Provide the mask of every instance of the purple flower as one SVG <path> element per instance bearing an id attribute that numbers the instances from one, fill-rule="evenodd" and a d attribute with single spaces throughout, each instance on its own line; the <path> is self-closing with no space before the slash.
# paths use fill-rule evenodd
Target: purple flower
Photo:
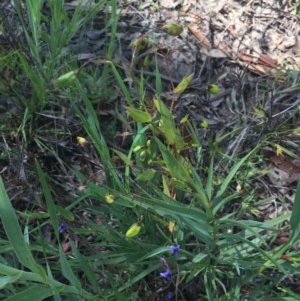
<path id="1" fill-rule="evenodd" d="M 170 281 L 171 279 L 171 272 L 168 268 L 165 272 L 160 273 L 161 277 L 162 277 L 167 280 Z"/>
<path id="2" fill-rule="evenodd" d="M 170 248 L 169 248 L 171 253 L 175 254 L 176 255 L 179 253 L 180 249 L 180 245 L 176 245 L 174 246 L 170 246 Z"/>
<path id="3" fill-rule="evenodd" d="M 173 294 L 174 293 L 170 292 L 167 294 L 167 298 L 168 300 L 172 300 L 173 298 Z"/>
<path id="4" fill-rule="evenodd" d="M 59 234 L 60 232 L 61 234 L 65 232 L 67 230 L 67 226 L 63 223 L 61 223 L 58 229 L 59 230 Z"/>

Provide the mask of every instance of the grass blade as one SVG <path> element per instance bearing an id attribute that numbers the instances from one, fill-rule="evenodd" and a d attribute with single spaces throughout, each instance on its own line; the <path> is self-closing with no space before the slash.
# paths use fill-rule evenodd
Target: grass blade
<path id="1" fill-rule="evenodd" d="M 26 301 L 38 301 L 43 300 L 48 297 L 52 296 L 52 291 L 50 287 L 39 285 L 34 285 L 12 296 L 5 299 L 5 301 L 21 301 L 19 300 Z"/>
<path id="2" fill-rule="evenodd" d="M 61 267 L 62 272 L 65 277 L 69 280 L 71 284 L 77 288 L 81 289 L 81 283 L 74 273 L 69 262 L 68 262 L 63 250 L 61 249 L 63 248 L 59 247 L 59 252 Z"/>
<path id="3" fill-rule="evenodd" d="M 3 227 L 17 257 L 21 264 L 37 274 L 44 279 L 46 278 L 46 274 L 42 267 L 38 265 L 31 253 L 29 246 L 25 241 L 16 215 L 11 203 L 7 194 L 1 176 L 0 179 L 0 216 L 2 221 Z"/>
<path id="4" fill-rule="evenodd" d="M 298 236 L 300 229 L 300 180 L 299 178 L 298 183 L 296 193 L 291 216 L 290 223 L 293 237 L 295 238 Z"/>
<path id="5" fill-rule="evenodd" d="M 231 170 L 227 176 L 224 180 L 218 192 L 217 193 L 215 203 L 218 202 L 226 190 L 228 186 L 229 185 L 236 174 L 237 172 L 246 161 L 256 150 L 257 149 L 254 149 L 237 163 L 233 166 Z"/>
<path id="6" fill-rule="evenodd" d="M 50 217 L 51 222 L 54 229 L 54 232 L 57 238 L 59 238 L 59 232 L 58 234 L 59 224 L 55 207 L 49 187 L 47 181 L 39 163 L 36 160 L 36 167 L 40 181 L 44 194 L 46 202 Z"/>
<path id="7" fill-rule="evenodd" d="M 78 261 L 81 267 L 82 271 L 84 271 L 84 272 L 90 283 L 95 292 L 98 292 L 96 293 L 100 294 L 100 289 L 95 272 L 94 271 L 88 262 L 80 253 L 76 247 L 71 240 L 71 244 L 72 250 L 77 258 Z"/>

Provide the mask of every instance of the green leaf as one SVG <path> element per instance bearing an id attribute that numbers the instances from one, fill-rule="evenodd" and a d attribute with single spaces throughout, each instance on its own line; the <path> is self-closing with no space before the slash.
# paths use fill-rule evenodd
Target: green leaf
<path id="1" fill-rule="evenodd" d="M 174 120 L 172 114 L 163 102 L 163 101 L 158 98 L 155 98 L 154 101 L 155 106 L 157 110 L 160 114 L 161 116 L 159 129 L 164 135 L 169 145 L 174 145 L 176 137 L 175 126 Z"/>
<path id="2" fill-rule="evenodd" d="M 122 291 L 128 288 L 132 288 L 136 282 L 140 281 L 141 279 L 145 279 L 146 276 L 151 274 L 151 273 L 159 268 L 161 264 L 159 263 L 155 264 L 149 265 L 149 267 L 145 269 L 144 269 L 136 276 L 132 278 L 121 287 L 117 290 Z"/>
<path id="3" fill-rule="evenodd" d="M 44 279 L 46 278 L 46 274 L 42 267 L 38 265 L 31 253 L 29 246 L 25 241 L 16 215 L 11 203 L 9 199 L 2 181 L 2 179 L 0 176 L 0 215 L 2 222 L 3 227 L 6 233 L 8 239 L 11 244 L 14 251 L 20 263 Z"/>
<path id="4" fill-rule="evenodd" d="M 197 169 L 193 167 L 191 169 L 191 177 L 192 181 L 191 181 L 190 185 L 193 189 L 195 193 L 195 196 L 198 202 L 200 202 L 205 208 L 205 209 L 210 211 L 211 209 L 211 202 L 210 204 L 211 198 L 209 198 L 205 190 L 204 189 L 203 182 L 201 178 L 198 173 Z"/>
<path id="5" fill-rule="evenodd" d="M 112 150 L 118 155 L 118 156 L 126 165 L 127 166 L 132 166 L 132 163 L 129 157 L 126 156 L 126 155 L 119 151 L 115 149 Z"/>
<path id="6" fill-rule="evenodd" d="M 55 206 L 57 213 L 58 213 L 67 220 L 70 221 L 74 221 L 75 217 L 73 213 L 67 209 L 57 205 Z"/>
<path id="7" fill-rule="evenodd" d="M 100 293 L 100 289 L 98 281 L 94 271 L 87 260 L 85 258 L 78 250 L 72 241 L 70 241 L 73 253 L 74 253 L 81 267 L 81 270 L 84 272 L 93 288 L 95 292 Z"/>
<path id="8" fill-rule="evenodd" d="M 63 250 L 61 246 L 59 246 L 59 253 L 61 268 L 62 274 L 69 280 L 71 284 L 77 288 L 81 288 L 81 283 L 79 279 L 77 278 L 72 269 L 70 264 L 67 260 Z"/>
<path id="9" fill-rule="evenodd" d="M 168 170 L 172 177 L 177 179 L 186 183 L 190 181 L 190 175 L 188 171 L 182 164 L 179 160 L 177 160 L 166 146 L 162 143 L 161 143 L 159 139 L 155 138 L 156 141 L 158 145 L 160 151 L 163 157 L 166 169 Z"/>
<path id="10" fill-rule="evenodd" d="M 76 101 L 71 98 L 69 99 L 71 103 L 74 110 L 79 117 L 85 129 L 93 143 L 97 151 L 104 166 L 105 174 L 106 179 L 108 186 L 117 187 L 122 190 L 124 186 L 120 179 L 115 167 L 111 161 L 111 157 L 109 148 L 101 132 L 100 127 L 99 121 L 96 113 L 91 102 L 87 96 L 85 91 L 82 87 L 78 81 L 77 82 L 76 86 L 82 99 L 83 100 L 88 117 L 88 120 L 85 113 L 83 114 Z"/>
<path id="11" fill-rule="evenodd" d="M 17 281 L 20 277 L 22 273 L 21 271 L 18 273 L 13 275 L 5 276 L 0 277 L 0 289 L 2 289 L 6 287 L 7 285 L 12 284 Z"/>
<path id="12" fill-rule="evenodd" d="M 194 74 L 190 74 L 190 75 L 184 77 L 175 89 L 174 88 L 174 93 L 179 94 L 184 92 L 190 83 L 193 78 Z"/>
<path id="13" fill-rule="evenodd" d="M 125 107 L 128 114 L 132 117 L 134 121 L 141 123 L 147 123 L 152 121 L 152 117 L 150 113 L 149 112 L 138 109 L 131 107 L 125 106 L 127 107 Z"/>
<path id="14" fill-rule="evenodd" d="M 40 165 L 37 160 L 35 162 L 37 171 L 43 191 L 50 217 L 50 218 L 54 232 L 57 238 L 59 238 L 59 221 L 58 221 L 56 208 L 48 185 L 46 178 L 42 170 Z"/>
<path id="15" fill-rule="evenodd" d="M 169 197 L 171 197 L 170 189 L 168 181 L 166 176 L 162 175 L 163 192 L 163 193 Z"/>
<path id="16" fill-rule="evenodd" d="M 0 263 L 0 274 L 8 276 L 16 277 L 14 276 L 18 275 L 19 279 L 24 282 L 24 281 L 39 282 L 44 282 L 44 279 L 42 278 L 37 274 L 32 272 L 24 272 L 26 271 L 16 269 L 5 264 Z"/>
<path id="17" fill-rule="evenodd" d="M 134 102 L 133 99 L 131 97 L 126 85 L 125 84 L 122 77 L 121 76 L 117 69 L 111 61 L 107 61 L 106 63 L 108 63 L 111 67 L 114 74 L 119 85 L 121 89 L 123 94 L 124 94 L 126 100 L 131 106 Z"/>
<path id="18" fill-rule="evenodd" d="M 143 181 L 141 182 L 149 181 L 153 178 L 156 173 L 157 172 L 153 169 L 149 169 L 144 172 L 138 175 L 136 179 L 138 181 Z"/>
<path id="19" fill-rule="evenodd" d="M 210 162 L 210 164 L 207 177 L 206 189 L 206 193 L 209 200 L 212 198 L 213 186 L 213 182 L 214 166 L 214 158 L 212 155 Z"/>
<path id="20" fill-rule="evenodd" d="M 222 183 L 221 187 L 220 188 L 217 193 L 216 197 L 214 201 L 214 214 L 223 206 L 223 202 L 224 200 L 222 199 L 223 195 L 226 190 L 228 186 L 231 182 L 237 172 L 246 161 L 253 153 L 253 152 L 256 151 L 255 149 L 248 154 L 232 167 L 229 173 Z"/>
<path id="21" fill-rule="evenodd" d="M 269 297 L 271 298 L 267 298 L 259 299 L 262 301 L 299 301 L 299 298 L 291 297 Z"/>
<path id="22" fill-rule="evenodd" d="M 5 301 L 21 301 L 19 300 L 26 301 L 37 301 L 44 300 L 44 299 L 53 295 L 52 291 L 50 287 L 39 284 L 40 285 L 32 285 L 24 290 L 12 296 L 5 299 Z"/>
<path id="23" fill-rule="evenodd" d="M 299 235 L 300 229 L 300 180 L 299 178 L 298 183 L 295 198 L 292 211 L 290 222 L 293 237 L 297 237 Z"/>
<path id="24" fill-rule="evenodd" d="M 157 196 L 155 198 L 152 194 L 143 198 L 139 198 L 139 201 L 132 201 L 132 198 L 126 197 L 127 201 L 145 209 L 146 210 L 150 210 L 161 216 L 173 221 L 177 223 L 183 229 L 188 229 L 194 233 L 200 240 L 204 242 L 208 245 L 213 245 L 214 241 L 211 235 L 212 231 L 210 224 L 208 223 L 206 214 L 202 211 L 196 208 L 189 208 L 175 201 L 162 192 L 161 190 L 150 184 L 153 191 Z"/>
<path id="25" fill-rule="evenodd" d="M 159 127 L 157 129 L 164 135 L 168 145 L 173 145 L 175 146 L 177 150 L 181 150 L 185 147 L 185 143 L 178 129 L 176 129 L 174 119 L 170 111 L 160 98 L 155 98 L 154 101 L 155 106 L 157 110 L 160 114 L 161 115 Z"/>

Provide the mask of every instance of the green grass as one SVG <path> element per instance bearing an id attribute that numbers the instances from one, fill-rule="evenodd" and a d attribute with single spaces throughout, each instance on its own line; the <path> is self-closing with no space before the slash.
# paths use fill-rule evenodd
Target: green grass
<path id="1" fill-rule="evenodd" d="M 291 119 L 299 117 L 299 112 L 282 120 L 268 131 L 263 127 L 267 117 L 255 111 L 251 117 L 254 121 L 249 127 L 255 134 L 260 133 L 259 141 L 245 150 L 233 151 L 225 146 L 243 135 L 244 125 L 238 124 L 228 132 L 221 131 L 206 140 L 200 137 L 199 128 L 188 118 L 177 121 L 169 107 L 162 99 L 162 80 L 156 68 L 155 75 L 155 96 L 149 101 L 146 96 L 147 78 L 132 76 L 133 86 L 127 85 L 126 76 L 131 74 L 114 61 L 114 56 L 118 18 L 117 1 L 100 1 L 89 9 L 79 6 L 70 15 L 64 10 L 62 1 L 46 1 L 52 18 L 41 12 L 41 1 L 26 0 L 23 7 L 19 1 L 14 2 L 23 29 L 26 42 L 23 48 L 1 54 L 1 69 L 8 68 L 15 78 L 1 79 L 0 84 L 1 93 L 11 98 L 20 113 L 15 119 L 7 113 L 7 125 L 2 129 L 8 145 L 24 146 L 30 156 L 26 163 L 18 163 L 26 169 L 30 197 L 24 198 L 25 210 L 6 193 L 11 191 L 11 182 L 0 178 L 0 215 L 2 223 L 0 238 L 0 300 L 143 300 L 142 296 L 154 300 L 160 291 L 166 299 L 168 292 L 173 295 L 173 300 L 184 300 L 183 296 L 192 288 L 194 300 L 297 300 L 297 292 L 285 285 L 283 279 L 292 276 L 299 277 L 299 248 L 293 248 L 299 242 L 300 220 L 300 181 L 298 185 L 292 213 L 264 221 L 254 217 L 260 214 L 257 204 L 269 201 L 259 195 L 259 180 L 262 161 L 261 149 L 265 146 L 280 143 L 291 156 L 297 156 L 286 145 L 297 146 L 300 131 L 290 127 Z M 80 63 L 72 53 L 66 55 L 64 50 L 76 34 L 84 32 L 86 24 L 101 11 L 111 11 L 102 31 L 109 34 L 105 55 Z M 121 147 L 107 135 L 107 125 L 98 108 L 111 107 L 111 91 L 116 91 L 123 104 L 116 103 L 111 110 L 115 112 L 110 120 L 111 133 L 117 133 L 122 125 L 132 134 L 129 143 Z M 279 230 L 289 229 L 286 221 L 290 222 L 289 237 L 285 243 L 274 245 Z M 21 158 L 9 158 L 8 151 L 2 151 L 0 159 L 14 162 Z M 88 145 L 79 145 L 73 142 L 79 135 L 88 141 Z M 180 245 L 179 254 L 172 254 L 170 246 Z M 171 279 L 163 279 L 161 273 L 171 271 Z M 94 88 L 99 85 L 104 92 L 100 93 Z M 262 112 L 267 102 L 262 98 Z M 204 122 L 201 130 L 209 132 Z M 103 173 L 101 179 L 96 177 L 97 172 Z M 60 231 L 65 224 L 68 230 Z"/>

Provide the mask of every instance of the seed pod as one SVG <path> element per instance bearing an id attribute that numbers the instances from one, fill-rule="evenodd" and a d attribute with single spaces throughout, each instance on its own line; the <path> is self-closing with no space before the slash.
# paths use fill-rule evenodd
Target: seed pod
<path id="1" fill-rule="evenodd" d="M 134 237 L 139 234 L 139 233 L 141 229 L 141 227 L 139 223 L 135 223 L 127 230 L 126 235 L 126 237 L 130 238 Z"/>
<path id="2" fill-rule="evenodd" d="M 150 55 L 146 55 L 143 62 L 143 66 L 145 67 L 149 67 L 152 61 L 152 56 Z"/>
<path id="3" fill-rule="evenodd" d="M 219 86 L 215 85 L 216 84 L 212 84 L 208 86 L 208 93 L 214 95 L 216 95 L 220 93 L 220 89 Z"/>
<path id="4" fill-rule="evenodd" d="M 148 43 L 148 39 L 146 37 L 142 37 L 138 39 L 134 41 L 133 41 L 132 45 L 135 50 L 136 51 L 138 52 L 142 50 L 146 47 Z"/>
<path id="5" fill-rule="evenodd" d="M 106 203 L 111 204 L 114 202 L 115 198 L 115 196 L 110 194 L 106 195 L 105 194 L 105 199 Z"/>
<path id="6" fill-rule="evenodd" d="M 140 154 L 140 159 L 143 163 L 146 157 L 146 152 L 144 149 Z"/>
<path id="7" fill-rule="evenodd" d="M 209 126 L 207 121 L 205 120 L 204 119 L 201 123 L 201 127 L 205 129 L 209 128 L 207 127 Z"/>
<path id="8" fill-rule="evenodd" d="M 165 32 L 170 35 L 174 36 L 178 36 L 182 33 L 183 29 L 183 25 L 181 24 L 169 23 L 167 24 L 162 28 L 164 32 Z"/>
<path id="9" fill-rule="evenodd" d="M 77 70 L 75 71 L 71 71 L 64 74 L 59 77 L 58 77 L 54 83 L 55 87 L 60 88 L 67 87 L 73 84 L 75 81 L 76 80 L 78 71 Z"/>
<path id="10" fill-rule="evenodd" d="M 138 146 L 134 147 L 133 152 L 135 153 L 142 149 L 142 146 L 140 145 L 136 145 Z"/>

